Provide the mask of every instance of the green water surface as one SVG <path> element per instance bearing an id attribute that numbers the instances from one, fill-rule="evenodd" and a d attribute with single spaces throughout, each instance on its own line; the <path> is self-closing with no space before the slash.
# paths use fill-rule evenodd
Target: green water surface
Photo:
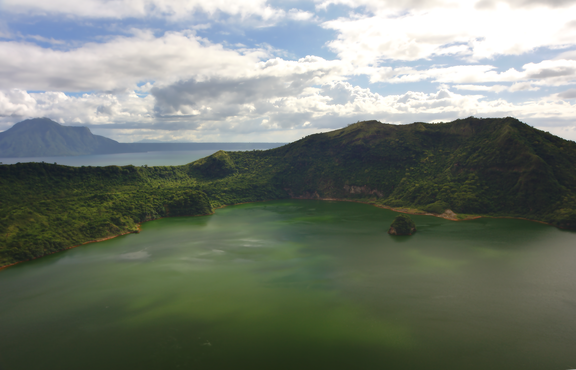
<path id="1" fill-rule="evenodd" d="M 412 216 L 419 231 L 411 237 L 392 237 L 385 232 L 397 213 L 362 204 L 342 202 L 291 200 L 240 205 L 217 210 L 213 216 L 168 218 L 142 224 L 142 232 L 69 250 L 0 271 L 0 370 L 25 369 L 472 369 L 576 369 L 576 233 L 522 220 L 494 219 L 454 222 L 427 216 Z"/>

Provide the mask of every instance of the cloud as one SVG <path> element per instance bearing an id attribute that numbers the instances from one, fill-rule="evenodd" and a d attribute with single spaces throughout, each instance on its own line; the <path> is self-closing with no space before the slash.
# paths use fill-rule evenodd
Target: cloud
<path id="1" fill-rule="evenodd" d="M 165 77 L 163 81 L 147 82 L 132 90 L 121 90 L 110 92 L 85 93 L 80 96 L 72 96 L 59 92 L 29 93 L 22 89 L 12 89 L 0 91 L 0 122 L 13 123 L 28 117 L 47 116 L 67 124 L 76 123 L 102 128 L 104 124 L 111 129 L 182 130 L 210 130 L 219 130 L 231 132 L 248 132 L 263 129 L 262 120 L 268 113 L 277 111 L 283 105 L 282 114 L 298 117 L 310 116 L 306 111 L 290 112 L 289 101 L 291 97 L 311 95 L 314 90 L 313 86 L 340 80 L 347 69 L 338 61 L 328 61 L 322 58 L 309 56 L 295 61 L 288 61 L 278 58 L 255 62 L 254 58 L 233 51 L 231 61 L 218 60 L 205 71 L 196 69 L 194 77 L 173 81 Z M 276 120 L 272 127 L 284 127 L 289 121 Z M 144 77 L 154 77 L 145 73 L 133 76 L 133 82 Z M 88 86 L 94 89 L 107 81 L 96 81 Z M 229 56 L 217 48 L 216 55 Z M 201 57 L 210 58 L 210 48 Z M 233 64 L 233 69 L 227 72 L 227 64 Z M 212 69 L 219 64 L 223 67 L 218 70 Z"/>
<path id="2" fill-rule="evenodd" d="M 512 103 L 502 99 L 488 99 L 482 94 L 460 94 L 443 87 L 432 93 L 409 91 L 402 94 L 382 95 L 343 81 L 333 81 L 318 87 L 308 85 L 314 78 L 310 72 L 296 78 L 267 76 L 250 79 L 213 79 L 202 81 L 190 80 L 178 82 L 152 91 L 147 97 L 139 97 L 135 92 L 119 96 L 110 94 L 85 94 L 79 97 L 72 97 L 59 93 L 27 93 L 18 89 L 0 93 L 0 111 L 4 128 L 28 115 L 61 118 L 61 122 L 68 124 L 87 124 L 97 132 L 122 141 L 130 141 L 145 138 L 154 138 L 203 141 L 289 141 L 311 133 L 335 129 L 358 120 L 376 119 L 387 123 L 400 123 L 446 121 L 473 115 L 483 117 L 513 116 L 532 124 L 536 123 L 542 127 L 570 127 L 576 117 L 576 105 L 552 98 L 543 98 L 528 102 Z"/>
<path id="3" fill-rule="evenodd" d="M 367 74 L 370 78 L 370 82 L 403 83 L 429 80 L 440 83 L 454 83 L 461 84 L 499 82 L 516 82 L 515 86 L 508 91 L 512 92 L 529 89 L 533 91 L 539 89 L 530 84 L 545 86 L 558 86 L 576 83 L 576 61 L 562 59 L 558 60 L 547 60 L 537 63 L 526 63 L 520 71 L 513 68 L 498 73 L 496 66 L 488 65 L 458 65 L 447 67 L 436 67 L 420 70 L 410 67 L 400 67 L 396 68 L 388 67 L 366 67 L 356 69 L 356 73 Z M 480 88 L 474 88 L 478 91 L 488 89 Z"/>
<path id="4" fill-rule="evenodd" d="M 310 12 L 297 9 L 293 8 L 292 10 L 291 8 L 287 14 L 287 18 L 298 21 L 306 21 L 312 19 L 314 16 L 314 14 Z"/>
<path id="5" fill-rule="evenodd" d="M 520 91 L 536 91 L 541 88 L 533 86 L 528 82 L 521 82 L 519 83 L 515 83 L 511 86 L 499 85 L 485 86 L 487 85 L 453 85 L 452 87 L 458 90 L 479 91 L 494 92 L 499 93 L 503 91 L 513 92 Z"/>
<path id="6" fill-rule="evenodd" d="M 496 92 L 497 93 L 508 90 L 509 88 L 508 86 L 500 85 L 487 86 L 483 85 L 454 85 L 453 88 L 455 88 L 459 90 L 480 91 Z"/>
<path id="7" fill-rule="evenodd" d="M 318 9 L 326 9 L 331 5 L 342 5 L 354 8 L 364 7 L 372 11 L 376 11 L 388 9 L 427 9 L 448 6 L 457 4 L 458 2 L 454 1 L 434 0 L 315 0 L 317 10 Z"/>
<path id="8" fill-rule="evenodd" d="M 307 99 L 319 90 L 312 86 L 333 83 L 342 79 L 342 74 L 347 68 L 337 61 L 328 61 L 318 57 L 307 57 L 296 61 L 288 61 L 278 58 L 258 63 L 251 73 L 238 77 L 215 76 L 199 80 L 194 78 L 152 88 L 151 93 L 156 100 L 155 112 L 158 117 L 169 117 L 175 119 L 210 121 L 220 121 L 233 119 L 237 121 L 256 119 L 261 119 L 269 114 L 280 111 L 287 116 L 294 114 L 308 117 L 311 113 L 304 112 L 292 99 L 299 98 Z M 285 127 L 288 121 L 276 119 L 274 126 Z M 321 97 L 326 102 L 330 97 Z"/>
<path id="9" fill-rule="evenodd" d="M 137 18 L 146 25 L 163 18 L 176 21 L 172 26 L 185 25 L 190 29 L 160 33 L 152 30 L 133 30 L 120 35 L 97 38 L 98 42 L 66 44 L 43 35 L 12 35 L 12 41 L 0 41 L 0 52 L 11 57 L 0 59 L 0 130 L 28 117 L 46 116 L 67 124 L 81 124 L 119 140 L 130 141 L 146 138 L 209 141 L 239 140 L 289 141 L 310 133 L 334 129 L 359 120 L 376 119 L 391 123 L 449 120 L 469 116 L 512 116 L 541 125 L 553 122 L 556 128 L 572 124 L 576 118 L 572 85 L 576 83 L 576 53 L 566 49 L 576 44 L 576 1 L 549 1 L 521 0 L 499 1 L 405 0 L 316 0 L 317 14 L 334 4 L 351 7 L 347 16 L 323 22 L 320 27 L 336 31 L 337 37 L 325 45 L 339 56 L 332 61 L 312 55 L 290 61 L 290 52 L 262 43 L 253 48 L 245 46 L 259 41 L 235 36 L 219 45 L 197 35 L 202 29 L 208 36 L 219 31 L 218 18 L 244 23 L 237 30 L 248 24 L 270 25 L 282 20 L 321 22 L 313 12 L 287 7 L 281 9 L 264 0 L 243 1 L 217 0 L 212 2 L 164 0 L 87 0 L 83 2 L 24 0 L 3 0 L 3 11 L 26 15 L 64 16 L 73 22 L 81 18 L 105 18 L 117 20 L 118 30 L 123 27 L 122 19 Z M 352 76 L 368 76 L 370 83 L 388 84 L 419 83 L 434 83 L 440 85 L 431 92 L 411 91 L 395 94 L 378 93 L 368 88 L 351 84 Z M 568 86 L 566 91 L 528 101 L 512 103 L 490 93 L 536 91 L 545 95 L 545 86 Z M 500 55 L 522 55 L 529 63 L 502 68 Z M 549 60 L 537 59 L 530 54 L 539 48 L 557 49 L 559 56 Z M 191 26 L 189 20 L 201 12 L 202 22 Z M 430 62 L 412 62 L 435 59 L 434 63 L 450 63 L 426 67 Z"/>
<path id="10" fill-rule="evenodd" d="M 534 86 L 532 86 L 532 84 L 528 82 L 518 82 L 520 83 L 515 83 L 511 86 L 508 89 L 509 92 L 524 91 L 537 91 L 541 88 Z"/>
<path id="11" fill-rule="evenodd" d="M 340 58 L 360 66 L 374 66 L 390 60 L 409 61 L 445 56 L 455 57 L 468 60 L 479 60 L 490 59 L 504 55 L 519 55 L 531 52 L 541 47 L 558 48 L 576 45 L 576 28 L 569 26 L 576 16 L 576 7 L 573 2 L 566 2 L 563 7 L 543 7 L 514 8 L 515 2 L 499 2 L 495 8 L 477 9 L 474 2 L 432 2 L 436 7 L 413 0 L 417 6 L 411 8 L 409 3 L 402 7 L 394 8 L 385 7 L 388 3 L 400 6 L 400 2 L 383 2 L 382 6 L 370 1 L 359 2 L 373 9 L 374 14 L 353 13 L 349 16 L 327 21 L 322 24 L 324 28 L 337 31 L 339 35 L 336 40 L 331 41 L 327 44 Z"/>
<path id="12" fill-rule="evenodd" d="M 288 61 L 274 56 L 278 51 L 267 45 L 256 48 L 227 49 L 197 36 L 192 31 L 168 32 L 156 38 L 151 31 L 135 31 L 132 36 L 117 36 L 104 43 L 88 43 L 70 50 L 56 50 L 28 43 L 10 41 L 0 42 L 0 50 L 3 55 L 10 55 L 10 58 L 0 58 L 0 86 L 5 89 L 15 88 L 24 90 L 80 92 L 87 91 L 114 91 L 136 90 L 139 83 L 154 82 L 156 86 L 194 79 L 200 81 L 217 77 L 224 78 L 250 78 L 264 75 L 277 77 L 289 74 L 302 74 L 311 71 L 320 71 L 315 74 L 313 83 L 320 84 L 337 78 L 342 79 L 351 72 L 350 66 L 338 60 L 328 61 L 320 57 L 310 56 L 294 61 Z"/>
<path id="13" fill-rule="evenodd" d="M 277 18 L 284 16 L 283 10 L 270 7 L 265 0 L 245 0 L 241 1 L 229 0 L 214 0 L 210 1 L 192 0 L 183 1 L 179 0 L 85 0 L 81 1 L 71 0 L 53 0 L 49 1 L 37 0 L 3 0 L 3 11 L 32 15 L 42 15 L 61 14 L 79 17 L 92 18 L 111 18 L 115 19 L 130 18 L 160 17 L 173 18 L 186 18 L 197 12 L 203 12 L 213 16 L 219 13 L 224 13 L 243 17 L 258 16 L 265 20 Z"/>
<path id="14" fill-rule="evenodd" d="M 238 79 L 227 79 L 216 77 L 202 81 L 193 80 L 182 81 L 163 88 L 154 88 L 150 91 L 156 99 L 156 111 L 161 115 L 198 115 L 202 113 L 212 119 L 218 119 L 238 115 L 243 110 L 245 115 L 257 109 L 255 105 L 256 102 L 266 101 L 300 94 L 310 84 L 311 74 L 307 74 L 300 76 L 291 76 L 287 78 L 268 76 Z"/>
<path id="15" fill-rule="evenodd" d="M 526 79 L 536 80 L 535 84 L 557 86 L 569 84 L 576 82 L 576 60 L 570 60 L 560 59 L 558 60 L 549 60 L 538 63 L 529 63 L 524 65 L 522 69 L 525 69 Z"/>
<path id="16" fill-rule="evenodd" d="M 465 5 L 478 9 L 490 9 L 504 6 L 512 8 L 541 7 L 555 8 L 568 7 L 575 4 L 576 0 L 479 0 L 385 0 L 315 0 L 317 9 L 326 9 L 331 5 L 344 5 L 353 8 L 357 8 L 364 7 L 373 12 L 392 9 L 415 9 L 450 8 Z"/>
<path id="17" fill-rule="evenodd" d="M 573 5 L 576 3 L 576 1 L 572 0 L 508 0 L 504 1 L 486 0 L 481 0 L 476 3 L 476 8 L 495 8 L 501 4 L 505 4 L 513 8 L 539 7 L 561 8 Z"/>
<path id="18" fill-rule="evenodd" d="M 576 50 L 570 50 L 572 51 L 567 51 L 560 54 L 555 58 L 554 59 L 558 60 L 562 59 L 571 60 L 576 60 Z"/>
<path id="19" fill-rule="evenodd" d="M 558 97 L 562 99 L 576 99 L 576 89 L 570 89 L 568 90 L 567 90 L 557 94 Z"/>
<path id="20" fill-rule="evenodd" d="M 0 84 L 4 89 L 17 88 L 28 90 L 93 91 L 110 91 L 126 89 L 134 89 L 137 83 L 143 81 L 174 81 L 194 75 L 236 75 L 253 68 L 254 64 L 264 57 L 270 57 L 269 52 L 263 49 L 227 50 L 220 45 L 213 44 L 197 36 L 192 32 L 167 32 L 160 37 L 156 37 L 149 31 L 134 31 L 134 36 L 118 36 L 104 43 L 88 43 L 70 50 L 57 50 L 42 47 L 32 44 L 9 41 L 0 43 L 0 52 L 11 57 L 0 59 Z"/>
<path id="21" fill-rule="evenodd" d="M 18 89 L 0 91 L 0 124 L 6 130 L 10 125 L 26 118 L 41 117 L 48 117 L 65 124 L 118 124 L 124 122 L 135 122 L 151 124 L 153 117 L 154 100 L 152 96 L 140 97 L 134 92 L 118 94 L 93 93 L 75 97 L 69 96 L 61 92 L 31 93 Z"/>
<path id="22" fill-rule="evenodd" d="M 503 72 L 497 72 L 495 66 L 487 65 L 457 65 L 448 67 L 438 67 L 420 70 L 409 67 L 390 68 L 392 67 L 368 68 L 358 70 L 370 75 L 370 82 L 404 83 L 428 80 L 443 83 L 474 83 L 497 82 L 504 82 L 515 81 L 523 79 L 524 75 L 513 68 Z"/>

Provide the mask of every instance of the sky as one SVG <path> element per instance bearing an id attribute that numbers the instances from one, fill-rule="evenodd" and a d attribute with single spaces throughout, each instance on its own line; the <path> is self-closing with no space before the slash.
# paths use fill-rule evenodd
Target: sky
<path id="1" fill-rule="evenodd" d="M 123 142 L 146 140 L 212 142 L 290 142 L 311 134 L 333 130 L 358 121 L 375 119 L 385 123 L 442 122 L 469 117 L 515 117 L 528 124 L 570 140 L 576 140 L 576 0 L 243 0 L 0 0 L 0 132 L 27 118 L 48 117 L 64 125 L 89 127 L 92 132 Z"/>

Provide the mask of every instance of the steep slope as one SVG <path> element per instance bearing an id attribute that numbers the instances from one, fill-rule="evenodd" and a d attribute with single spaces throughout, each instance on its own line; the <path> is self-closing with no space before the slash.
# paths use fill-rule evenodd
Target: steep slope
<path id="1" fill-rule="evenodd" d="M 531 127 L 513 118 L 495 119 L 478 119 L 472 118 L 441 124 L 416 123 L 409 125 L 386 125 L 376 121 L 362 122 L 325 134 L 313 135 L 292 144 L 269 151 L 281 159 L 283 171 L 275 176 L 275 181 L 294 196 L 310 196 L 344 198 L 372 198 L 383 204 L 394 206 L 408 206 L 423 209 L 449 208 L 459 213 L 518 215 L 535 218 L 563 209 L 565 204 L 573 204 L 576 191 L 576 143 L 559 138 Z"/>
<path id="2" fill-rule="evenodd" d="M 111 153 L 118 152 L 121 144 L 113 140 L 97 135 L 93 135 L 87 127 L 73 127 L 63 126 L 47 118 L 36 118 L 20 122 L 0 134 L 0 157 L 20 157 L 53 156 L 82 155 L 100 153 Z"/>

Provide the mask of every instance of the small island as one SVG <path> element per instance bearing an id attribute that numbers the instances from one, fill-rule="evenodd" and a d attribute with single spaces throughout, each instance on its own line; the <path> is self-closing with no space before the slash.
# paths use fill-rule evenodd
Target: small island
<path id="1" fill-rule="evenodd" d="M 410 236 L 416 232 L 416 228 L 415 224 L 409 216 L 405 214 L 401 214 L 396 217 L 390 227 L 388 232 L 390 235 L 405 236 Z"/>

